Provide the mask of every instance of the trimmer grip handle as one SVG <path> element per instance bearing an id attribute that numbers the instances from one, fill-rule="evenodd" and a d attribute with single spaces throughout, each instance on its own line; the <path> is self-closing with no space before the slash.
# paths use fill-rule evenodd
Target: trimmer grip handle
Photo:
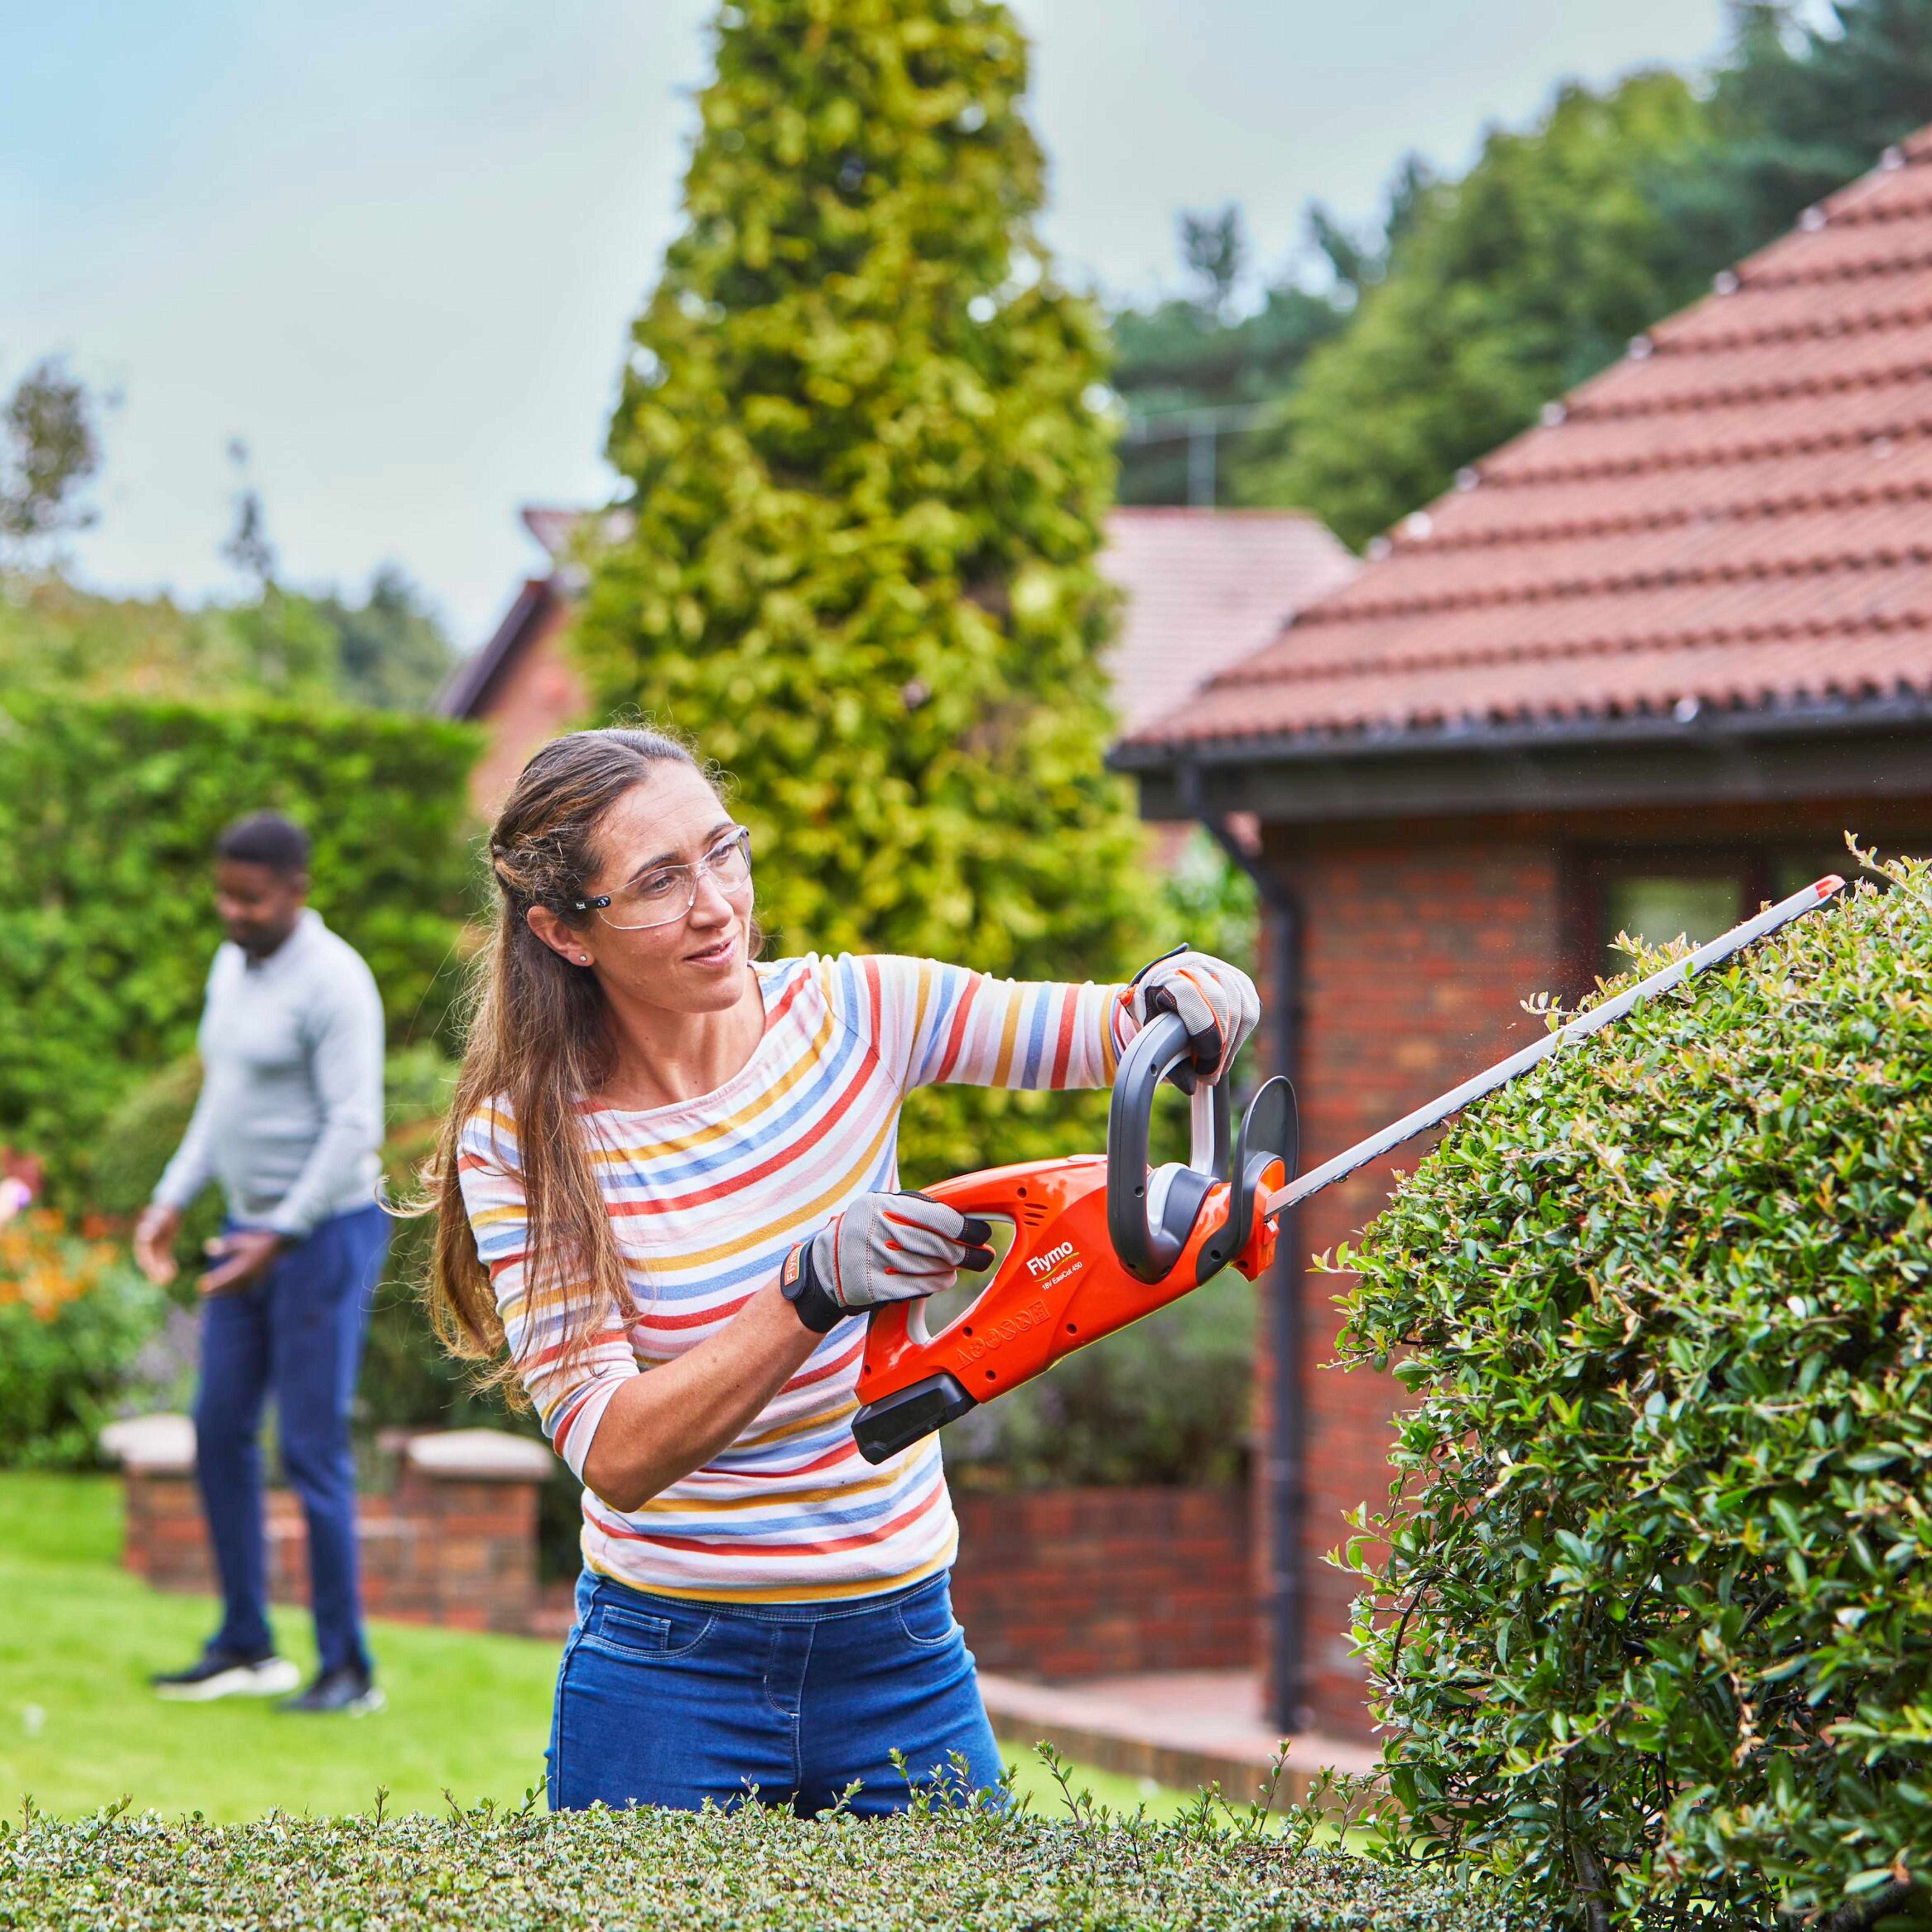
<path id="1" fill-rule="evenodd" d="M 1191 1227 L 1192 1213 L 1226 1162 L 1231 1138 L 1229 1104 L 1225 1082 L 1214 1084 L 1204 1104 L 1197 1100 L 1191 1170 L 1176 1178 L 1169 1195 L 1175 1212 L 1158 1217 L 1150 1213 L 1148 1144 L 1155 1096 L 1161 1082 L 1183 1066 L 1193 1072 L 1190 1034 L 1178 1016 L 1169 1010 L 1155 1012 L 1130 1042 L 1118 1067 L 1111 1102 L 1107 1148 L 1107 1214 L 1109 1239 L 1122 1265 L 1136 1279 L 1152 1285 L 1165 1279 L 1185 1246 L 1186 1228 L 1178 1235 L 1167 1223 L 1183 1220 Z M 1203 1116 L 1211 1131 L 1208 1147 L 1201 1146 Z"/>

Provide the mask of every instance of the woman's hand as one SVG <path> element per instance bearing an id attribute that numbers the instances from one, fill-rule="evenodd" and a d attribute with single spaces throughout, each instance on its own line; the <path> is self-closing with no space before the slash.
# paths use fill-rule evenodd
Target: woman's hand
<path id="1" fill-rule="evenodd" d="M 778 1282 L 768 1281 L 716 1333 L 674 1360 L 623 1382 L 604 1409 L 582 1466 L 585 1484 L 613 1509 L 633 1513 L 669 1485 L 705 1465 L 737 1439 L 818 1346 L 820 1337 L 847 1316 L 883 1302 L 929 1294 L 952 1286 L 960 1268 L 985 1268 L 994 1261 L 988 1226 L 916 1194 L 876 1193 L 862 1196 L 789 1256 Z"/>
<path id="2" fill-rule="evenodd" d="M 1136 1032 L 1159 1008 L 1153 1001 L 1156 991 L 1167 993 L 1189 1034 L 1196 1067 L 1212 1084 L 1222 1078 L 1259 1020 L 1259 998 L 1252 980 L 1240 968 L 1210 956 L 1184 949 L 1161 957 L 1142 969 L 1120 996 Z"/>
<path id="3" fill-rule="evenodd" d="M 781 1274 L 781 1288 L 808 1330 L 826 1334 L 844 1317 L 883 1303 L 929 1295 L 952 1287 L 962 1268 L 976 1271 L 992 1266 L 991 1226 L 983 1220 L 964 1218 L 952 1208 L 917 1192 L 874 1192 L 860 1197 L 789 1255 Z"/>

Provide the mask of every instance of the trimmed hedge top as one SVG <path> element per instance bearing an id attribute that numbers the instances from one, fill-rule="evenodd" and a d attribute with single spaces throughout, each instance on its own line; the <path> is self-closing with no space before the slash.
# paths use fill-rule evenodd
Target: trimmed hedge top
<path id="1" fill-rule="evenodd" d="M 602 1810 L 554 1816 L 476 1810 L 446 1818 L 268 1819 L 237 1827 L 104 1814 L 86 1822 L 0 1825 L 0 1925 L 10 1932 L 99 1932 L 380 1927 L 386 1932 L 509 1932 L 509 1928 L 619 1927 L 789 1932 L 829 1928 L 972 1928 L 975 1932 L 1103 1927 L 1132 1932 L 1184 1926 L 1229 1932 L 1375 1927 L 1382 1932 L 1469 1932 L 1494 1926 L 1494 1905 L 1442 1878 L 1204 1823 L 1066 1822 L 952 1809 L 862 1822 L 844 1816 L 808 1822 L 752 1804 L 722 1814 Z"/>

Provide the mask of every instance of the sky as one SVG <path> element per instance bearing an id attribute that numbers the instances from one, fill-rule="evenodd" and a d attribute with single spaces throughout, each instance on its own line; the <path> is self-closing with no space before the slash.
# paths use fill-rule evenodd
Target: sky
<path id="1" fill-rule="evenodd" d="M 238 589 L 219 556 L 240 477 L 228 446 L 242 442 L 286 581 L 357 591 L 390 560 L 424 585 L 461 649 L 481 643 L 538 553 L 516 520 L 524 502 L 593 501 L 611 486 L 599 454 L 626 331 L 672 232 L 713 0 L 332 0 L 322 8 L 278 0 L 101 0 L 62 7 L 0 0 L 0 392 L 50 352 L 118 401 L 104 420 L 106 462 L 93 496 L 98 524 L 71 542 L 71 567 L 93 586 L 197 597 Z M 1035 48 L 1032 116 L 1050 159 L 1052 202 L 1042 229 L 1069 280 L 1118 298 L 1180 286 L 1174 236 L 1178 211 L 1241 204 L 1259 268 L 1275 273 L 1295 256 L 1309 199 L 1365 222 L 1406 150 L 1456 170 L 1471 160 L 1485 124 L 1528 120 L 1566 75 L 1600 82 L 1640 64 L 1698 64 L 1722 46 L 1720 0 L 1016 0 Z"/>

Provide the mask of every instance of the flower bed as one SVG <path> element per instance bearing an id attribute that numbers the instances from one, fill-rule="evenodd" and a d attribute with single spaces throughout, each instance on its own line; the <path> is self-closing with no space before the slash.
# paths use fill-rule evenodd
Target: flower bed
<path id="1" fill-rule="evenodd" d="M 31 1209 L 0 1227 L 0 1466 L 74 1468 L 92 1463 L 97 1436 L 134 1374 L 140 1351 L 162 1324 L 165 1298 L 139 1276 L 116 1243 L 73 1234 L 56 1212 Z"/>

